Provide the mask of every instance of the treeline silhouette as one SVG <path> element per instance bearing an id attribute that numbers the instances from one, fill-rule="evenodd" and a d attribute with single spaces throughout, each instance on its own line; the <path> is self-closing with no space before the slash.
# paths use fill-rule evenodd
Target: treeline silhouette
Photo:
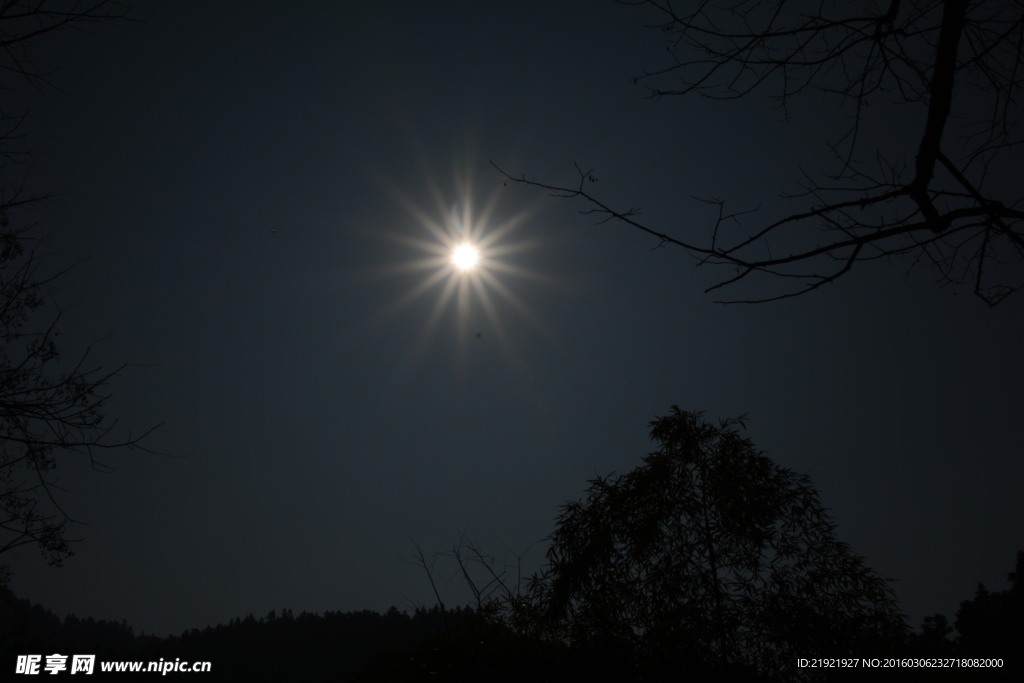
<path id="1" fill-rule="evenodd" d="M 205 681 L 346 681 L 353 672 L 370 664 L 383 651 L 394 650 L 442 630 L 445 619 L 458 619 L 464 609 L 418 608 L 410 614 L 391 607 L 384 615 L 373 611 L 308 613 L 293 614 L 292 610 L 272 611 L 264 617 L 248 616 L 203 629 L 193 628 L 177 636 L 162 637 L 135 633 L 130 624 L 67 615 L 63 620 L 42 606 L 17 597 L 5 588 L 0 595 L 0 651 L 3 655 L 4 677 L 14 672 L 18 654 L 96 654 L 98 661 L 211 661 L 211 672 L 200 674 Z M 116 673 L 118 680 L 151 679 L 155 674 Z M 95 675 L 103 676 L 98 665 Z"/>
<path id="2" fill-rule="evenodd" d="M 956 638 L 944 616 L 930 616 L 919 633 L 911 630 L 888 583 L 835 535 L 836 527 L 808 477 L 779 466 L 740 433 L 745 417 L 713 421 L 673 405 L 670 413 L 651 422 L 651 437 L 659 446 L 629 473 L 594 478 L 582 499 L 564 504 L 549 540 L 545 567 L 522 584 L 516 567 L 497 562 L 464 534 L 444 556 L 454 561 L 476 600 L 477 610 L 447 621 L 447 628 L 403 649 L 388 651 L 355 677 L 359 681 L 559 681 L 588 679 L 626 681 L 752 681 L 771 683 L 856 680 L 1019 680 L 1018 652 L 1024 649 L 1024 607 L 1019 580 L 1024 554 L 1020 552 L 1008 589 L 995 594 L 980 586 L 973 600 L 964 600 L 955 618 Z M 974 660 L 1001 659 L 999 668 L 983 668 Z M 429 574 L 433 565 L 420 555 L 420 564 Z"/>
<path id="3" fill-rule="evenodd" d="M 481 682 L 603 680 L 647 682 L 670 681 L 768 681 L 777 679 L 739 668 L 707 669 L 695 658 L 678 657 L 671 661 L 644 660 L 625 652 L 593 646 L 573 647 L 537 638 L 524 637 L 472 611 L 464 611 L 459 619 L 449 619 L 449 627 L 380 654 L 370 666 L 354 672 L 352 680 L 359 683 L 414 681 Z M 974 598 L 962 602 L 952 625 L 941 613 L 926 618 L 921 628 L 892 643 L 885 657 L 937 661 L 1002 659 L 1001 668 L 961 667 L 905 667 L 865 670 L 863 666 L 848 669 L 804 670 L 791 680 L 851 681 L 860 680 L 908 681 L 1020 681 L 1020 654 L 1024 648 L 1024 588 L 1020 580 L 1024 567 L 1024 551 L 1017 552 L 1015 571 L 1009 573 L 1010 588 L 992 593 L 980 584 Z M 861 652 L 860 659 L 883 656 L 880 652 Z M 808 651 L 808 658 L 820 656 Z"/>
<path id="4" fill-rule="evenodd" d="M 393 607 L 386 612 L 270 613 L 165 638 L 135 634 L 129 625 L 68 616 L 62 621 L 46 610 L 7 593 L 0 625 L 7 668 L 19 654 L 96 654 L 99 661 L 211 661 L 210 681 L 418 681 L 475 682 L 593 680 L 787 683 L 870 679 L 908 681 L 1021 680 L 1018 657 L 1024 643 L 1024 551 L 1019 552 L 1006 590 L 992 592 L 980 585 L 973 599 L 963 601 L 951 625 L 944 615 L 928 616 L 920 631 L 911 630 L 886 579 L 881 577 L 835 535 L 836 526 L 808 477 L 778 465 L 741 433 L 745 418 L 711 421 L 673 405 L 670 413 L 651 422 L 651 438 L 659 445 L 633 471 L 592 479 L 584 497 L 561 506 L 542 570 L 523 581 L 518 563 L 499 562 L 463 533 L 450 551 L 437 554 L 455 562 L 474 599 L 473 607 L 445 609 L 428 561 L 420 550 L 417 562 L 426 572 L 440 604 L 408 614 Z M 979 666 L 978 661 L 995 659 L 999 667 Z"/>
<path id="5" fill-rule="evenodd" d="M 13 673 L 17 654 L 97 654 L 97 661 L 212 661 L 212 672 L 201 675 L 205 681 L 306 681 L 368 683 L 379 681 L 561 681 L 579 679 L 633 681 L 675 681 L 689 668 L 685 660 L 654 666 L 622 652 L 590 646 L 578 647 L 520 634 L 470 607 L 416 609 L 410 614 L 393 607 L 383 614 L 372 611 L 294 614 L 287 609 L 257 618 L 251 614 L 214 627 L 194 628 L 167 638 L 135 633 L 130 624 L 68 615 L 63 620 L 42 606 L 16 597 L 6 588 L 0 594 L 0 645 L 5 673 Z M 968 659 L 1003 658 L 1001 669 L 927 668 L 865 671 L 861 668 L 823 672 L 819 680 L 856 680 L 866 678 L 908 681 L 1015 681 L 1020 672 L 1018 658 L 1024 638 L 1024 551 L 1018 551 L 1008 590 L 990 591 L 980 584 L 973 599 L 963 600 L 952 623 L 941 613 L 926 618 L 920 628 L 895 645 L 891 654 L 899 658 Z M 764 680 L 749 672 L 722 670 L 687 676 L 687 680 Z M 118 680 L 149 679 L 159 674 L 116 673 Z"/>
<path id="6" fill-rule="evenodd" d="M 980 659 L 991 658 L 1004 658 L 1004 671 L 1015 672 L 1014 676 L 1020 676 L 1020 653 L 1024 651 L 1024 585 L 1020 582 L 1024 572 L 1024 551 L 1018 551 L 1014 570 L 1007 575 L 1010 588 L 992 593 L 980 582 L 973 599 L 962 601 L 952 624 L 940 613 L 925 618 L 920 630 L 909 637 L 906 648 L 909 657 L 936 657 Z"/>

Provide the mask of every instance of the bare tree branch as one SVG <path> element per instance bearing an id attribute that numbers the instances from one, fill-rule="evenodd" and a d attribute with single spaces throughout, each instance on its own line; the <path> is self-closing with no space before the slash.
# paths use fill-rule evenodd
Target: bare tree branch
<path id="1" fill-rule="evenodd" d="M 666 231 L 638 221 L 639 208 L 613 209 L 584 188 L 594 175 L 577 167 L 579 185 L 566 186 L 537 182 L 499 170 L 505 180 L 541 188 L 558 197 L 582 199 L 590 206 L 581 213 L 603 215 L 602 222 L 617 221 L 658 238 L 658 246 L 681 246 L 701 264 L 730 265 L 736 273 L 705 290 L 711 291 L 765 274 L 798 284 L 778 294 L 721 303 L 754 303 L 788 298 L 816 290 L 851 271 L 858 262 L 909 256 L 912 264 L 927 263 L 938 272 L 940 281 L 955 284 L 971 281 L 975 294 L 992 307 L 1023 285 L 1024 239 L 1019 180 L 998 175 L 997 169 L 1013 168 L 1022 141 L 1017 131 L 1024 60 L 1024 4 L 1019 0 L 892 0 L 881 8 L 876 2 L 704 1 L 681 13 L 668 1 L 622 2 L 650 6 L 660 14 L 659 28 L 667 35 L 671 64 L 633 79 L 648 86 L 651 98 L 692 95 L 729 100 L 766 89 L 788 118 L 796 96 L 813 89 L 839 101 L 850 120 L 846 132 L 827 146 L 838 162 L 837 170 L 806 177 L 802 192 L 788 197 L 808 206 L 745 234 L 736 234 L 737 218 L 749 211 L 726 214 L 721 200 L 706 200 L 720 209 L 708 243 L 679 236 L 691 227 Z M 917 108 L 923 120 L 917 149 L 912 165 L 873 144 L 863 125 L 870 104 Z M 989 189 L 994 172 L 1002 195 L 997 198 Z M 863 155 L 870 149 L 873 164 L 864 164 Z"/>
<path id="2" fill-rule="evenodd" d="M 56 340 L 61 311 L 58 307 L 46 323 L 45 308 L 56 305 L 52 285 L 67 272 L 65 268 L 47 276 L 41 274 L 41 264 L 53 254 L 36 251 L 39 240 L 31 235 L 32 225 L 16 228 L 10 226 L 19 211 L 45 200 L 47 196 L 24 191 L 24 174 L 13 179 L 10 172 L 22 170 L 27 154 L 20 128 L 26 113 L 12 113 L 6 100 L 0 100 L 0 155 L 7 161 L 0 176 L 0 554 L 25 546 L 37 546 L 51 564 L 58 566 L 72 553 L 67 529 L 74 520 L 60 504 L 56 473 L 59 458 L 72 454 L 84 455 L 95 469 L 109 469 L 95 457 L 99 451 L 123 448 L 154 453 L 140 444 L 155 428 L 137 436 L 113 437 L 116 421 L 107 420 L 104 409 L 109 396 L 108 386 L 126 366 L 110 371 L 86 365 L 90 348 L 72 366 L 62 363 Z M 0 91 L 10 90 L 4 76 L 24 78 L 37 87 L 47 84 L 48 72 L 36 66 L 31 49 L 38 38 L 63 29 L 84 30 L 87 25 L 126 18 L 127 7 L 108 0 L 0 0 Z M 0 585 L 10 576 L 6 567 L 0 567 Z"/>

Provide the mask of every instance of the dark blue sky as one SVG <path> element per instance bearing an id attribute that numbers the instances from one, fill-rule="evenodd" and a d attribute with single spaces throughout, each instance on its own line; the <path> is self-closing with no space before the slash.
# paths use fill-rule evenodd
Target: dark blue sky
<path id="1" fill-rule="evenodd" d="M 100 338 L 90 357 L 107 368 L 133 362 L 114 385 L 108 413 L 135 431 L 165 421 L 147 443 L 173 457 L 120 453 L 105 458 L 117 471 L 99 474 L 71 460 L 62 464 L 63 503 L 81 525 L 75 557 L 53 570 L 27 550 L 12 559 L 14 592 L 64 614 L 114 619 L 160 635 L 274 610 L 351 610 L 433 602 L 426 576 L 408 563 L 413 543 L 441 552 L 462 528 L 493 552 L 527 550 L 526 566 L 537 566 L 560 503 L 580 495 L 593 475 L 632 469 L 649 450 L 648 422 L 674 404 L 717 418 L 749 413 L 749 437 L 782 465 L 810 474 L 847 542 L 893 584 L 914 624 L 971 596 L 979 580 L 1001 589 L 1024 534 L 1020 424 L 1024 368 L 1020 295 L 991 310 L 968 292 L 939 287 L 925 268 L 904 279 L 907 264 L 870 264 L 811 296 L 753 307 L 718 305 L 702 291 L 721 275 L 637 231 L 579 216 L 580 205 L 519 186 L 503 186 L 489 161 L 539 180 L 573 182 L 574 162 L 596 171 L 595 193 L 619 207 L 642 206 L 647 223 L 698 240 L 710 231 L 712 214 L 689 195 L 722 197 L 744 209 L 764 202 L 760 221 L 787 207 L 776 195 L 795 190 L 799 164 L 812 169 L 826 160 L 824 140 L 842 126 L 837 107 L 804 97 L 787 124 L 763 97 L 722 104 L 688 98 L 651 103 L 629 78 L 661 64 L 665 48 L 649 13 L 611 3 L 142 3 L 131 14 L 143 23 L 99 27 L 96 35 L 62 34 L 40 45 L 40 57 L 67 68 L 53 79 L 64 91 L 37 100 L 30 134 L 39 147 L 32 184 L 60 191 L 59 203 L 35 216 L 65 263 L 85 258 L 61 284 L 63 348 L 69 359 Z M 434 273 L 425 244 L 439 244 L 427 225 L 451 226 L 453 212 L 495 240 L 487 303 L 473 293 L 465 310 L 441 301 L 444 281 L 411 297 Z M 876 130 L 897 144 L 910 138 L 884 114 Z M 467 600 L 455 581 L 442 589 L 448 603 Z"/>

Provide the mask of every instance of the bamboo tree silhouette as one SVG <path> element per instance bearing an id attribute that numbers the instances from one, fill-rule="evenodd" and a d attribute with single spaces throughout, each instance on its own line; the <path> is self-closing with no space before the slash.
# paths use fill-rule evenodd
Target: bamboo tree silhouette
<path id="1" fill-rule="evenodd" d="M 529 606 L 508 604 L 508 613 L 526 610 L 538 633 L 581 648 L 618 653 L 649 664 L 660 662 L 670 668 L 684 661 L 693 675 L 741 675 L 776 681 L 809 674 L 795 669 L 796 658 L 807 652 L 836 656 L 893 650 L 908 630 L 890 587 L 834 535 L 834 525 L 808 478 L 776 465 L 736 429 L 745 426 L 744 417 L 720 421 L 717 426 L 703 420 L 702 414 L 673 408 L 670 414 L 651 422 L 651 436 L 661 446 L 630 473 L 593 479 L 583 500 L 565 504 L 557 520 L 544 570 L 529 580 Z"/>

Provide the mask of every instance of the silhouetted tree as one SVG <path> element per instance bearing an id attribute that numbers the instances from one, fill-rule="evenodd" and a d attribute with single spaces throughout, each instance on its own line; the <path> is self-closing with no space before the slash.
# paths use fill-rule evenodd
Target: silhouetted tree
<path id="1" fill-rule="evenodd" d="M 507 605 L 506 622 L 538 637 L 605 654 L 613 660 L 634 662 L 668 678 L 682 670 L 698 680 L 702 675 L 781 680 L 810 677 L 812 670 L 794 668 L 798 656 L 861 656 L 867 652 L 890 652 L 907 630 L 891 589 L 834 535 L 834 526 L 808 478 L 776 465 L 735 429 L 744 419 L 724 420 L 716 426 L 674 406 L 670 414 L 651 423 L 651 436 L 661 446 L 629 474 L 592 480 L 584 501 L 566 503 L 556 523 L 544 571 L 530 580 L 529 600 Z"/>
<path id="2" fill-rule="evenodd" d="M 1010 589 L 991 593 L 983 584 L 979 584 L 974 600 L 962 601 L 954 625 L 959 634 L 959 643 L 967 657 L 998 657 L 1015 660 L 1012 664 L 1017 665 L 1015 653 L 1019 652 L 1024 641 L 1024 584 L 1020 581 L 1024 571 L 1024 551 L 1018 551 L 1014 571 L 1008 574 Z"/>
<path id="3" fill-rule="evenodd" d="M 27 111 L 17 109 L 9 94 L 15 89 L 11 80 L 19 80 L 40 92 L 48 84 L 52 70 L 39 64 L 33 53 L 33 48 L 40 40 L 58 31 L 69 29 L 83 30 L 91 24 L 109 22 L 127 18 L 128 6 L 113 0 L 4 0 L 0 5 L 0 85 L 0 137 L 0 156 L 6 161 L 1 167 L 4 172 L 0 206 L 5 214 L 12 208 L 39 201 L 40 197 L 35 195 L 26 196 L 21 191 L 21 183 L 11 176 L 12 162 L 25 160 L 30 151 L 24 146 L 25 136 L 20 129 L 27 117 Z"/>
<path id="4" fill-rule="evenodd" d="M 910 681 L 958 681 L 962 680 L 1015 681 L 1020 679 L 1021 666 L 1016 655 L 1024 641 L 1024 590 L 1019 579 L 1024 571 L 1024 551 L 1018 551 L 1014 571 L 1008 574 L 1010 589 L 992 592 L 980 583 L 974 598 L 961 603 L 953 625 L 940 613 L 925 618 L 920 631 L 909 636 L 903 656 L 913 658 L 971 660 L 1001 660 L 1002 666 L 962 668 L 954 667 L 939 671 L 932 669 L 916 671 L 905 678 Z"/>
<path id="5" fill-rule="evenodd" d="M 814 89 L 841 107 L 851 122 L 845 132 L 828 144 L 836 162 L 817 177 L 806 175 L 800 192 L 789 197 L 805 204 L 798 210 L 740 233 L 726 231 L 747 211 L 727 213 L 721 199 L 700 200 L 716 206 L 718 215 L 707 241 L 638 222 L 639 210 L 613 208 L 587 190 L 594 174 L 579 168 L 579 184 L 555 186 L 504 173 L 506 179 L 547 189 L 556 196 L 584 198 L 592 207 L 582 212 L 620 221 L 686 250 L 700 262 L 730 266 L 736 272 L 705 291 L 711 291 L 761 273 L 779 276 L 788 289 L 742 302 L 767 301 L 804 294 L 836 280 L 859 262 L 903 256 L 934 266 L 944 283 L 969 282 L 976 294 L 992 307 L 1021 286 L 1024 245 L 1022 197 L 1018 180 L 1020 133 L 1021 84 L 1024 79 L 1024 4 L 1015 0 L 878 0 L 805 2 L 789 0 L 733 0 L 687 3 L 648 0 L 623 4 L 650 5 L 658 10 L 670 62 L 633 80 L 648 85 L 652 97 L 696 95 L 727 101 L 766 89 L 787 115 L 796 97 Z M 870 111 L 884 115 L 880 130 L 897 117 L 916 116 L 913 150 L 886 148 L 868 123 Z"/>
<path id="6" fill-rule="evenodd" d="M 9 97 L 0 103 L 0 155 L 4 160 L 0 182 L 0 554 L 25 545 L 36 545 L 52 565 L 58 565 L 71 553 L 67 537 L 69 517 L 56 500 L 54 472 L 59 454 L 81 453 L 95 466 L 101 466 L 95 456 L 99 450 L 122 447 L 137 448 L 143 436 L 111 438 L 114 423 L 106 419 L 103 410 L 108 385 L 120 369 L 110 372 L 87 366 L 85 353 L 76 364 L 62 365 L 56 341 L 59 310 L 46 315 L 41 309 L 53 302 L 52 284 L 64 271 L 41 275 L 41 263 L 47 254 L 37 251 L 39 241 L 30 234 L 32 226 L 12 227 L 13 213 L 46 197 L 24 192 L 23 159 L 25 153 L 20 127 L 27 113 L 12 111 Z M 80 28 L 91 23 L 123 18 L 127 8 L 119 3 L 100 0 L 90 2 L 33 0 L 0 2 L 0 73 L 7 78 L 23 78 L 36 88 L 45 85 L 48 72 L 32 59 L 31 46 L 42 36 L 64 28 Z M 0 565 L 0 586 L 6 582 L 10 571 Z M 11 91 L 9 80 L 0 80 L 0 90 Z"/>
<path id="7" fill-rule="evenodd" d="M 956 651 L 954 642 L 950 639 L 953 629 L 944 615 L 940 614 L 924 617 L 920 634 L 914 634 L 909 640 L 909 644 L 913 652 L 923 656 L 935 656 L 952 657 Z"/>

